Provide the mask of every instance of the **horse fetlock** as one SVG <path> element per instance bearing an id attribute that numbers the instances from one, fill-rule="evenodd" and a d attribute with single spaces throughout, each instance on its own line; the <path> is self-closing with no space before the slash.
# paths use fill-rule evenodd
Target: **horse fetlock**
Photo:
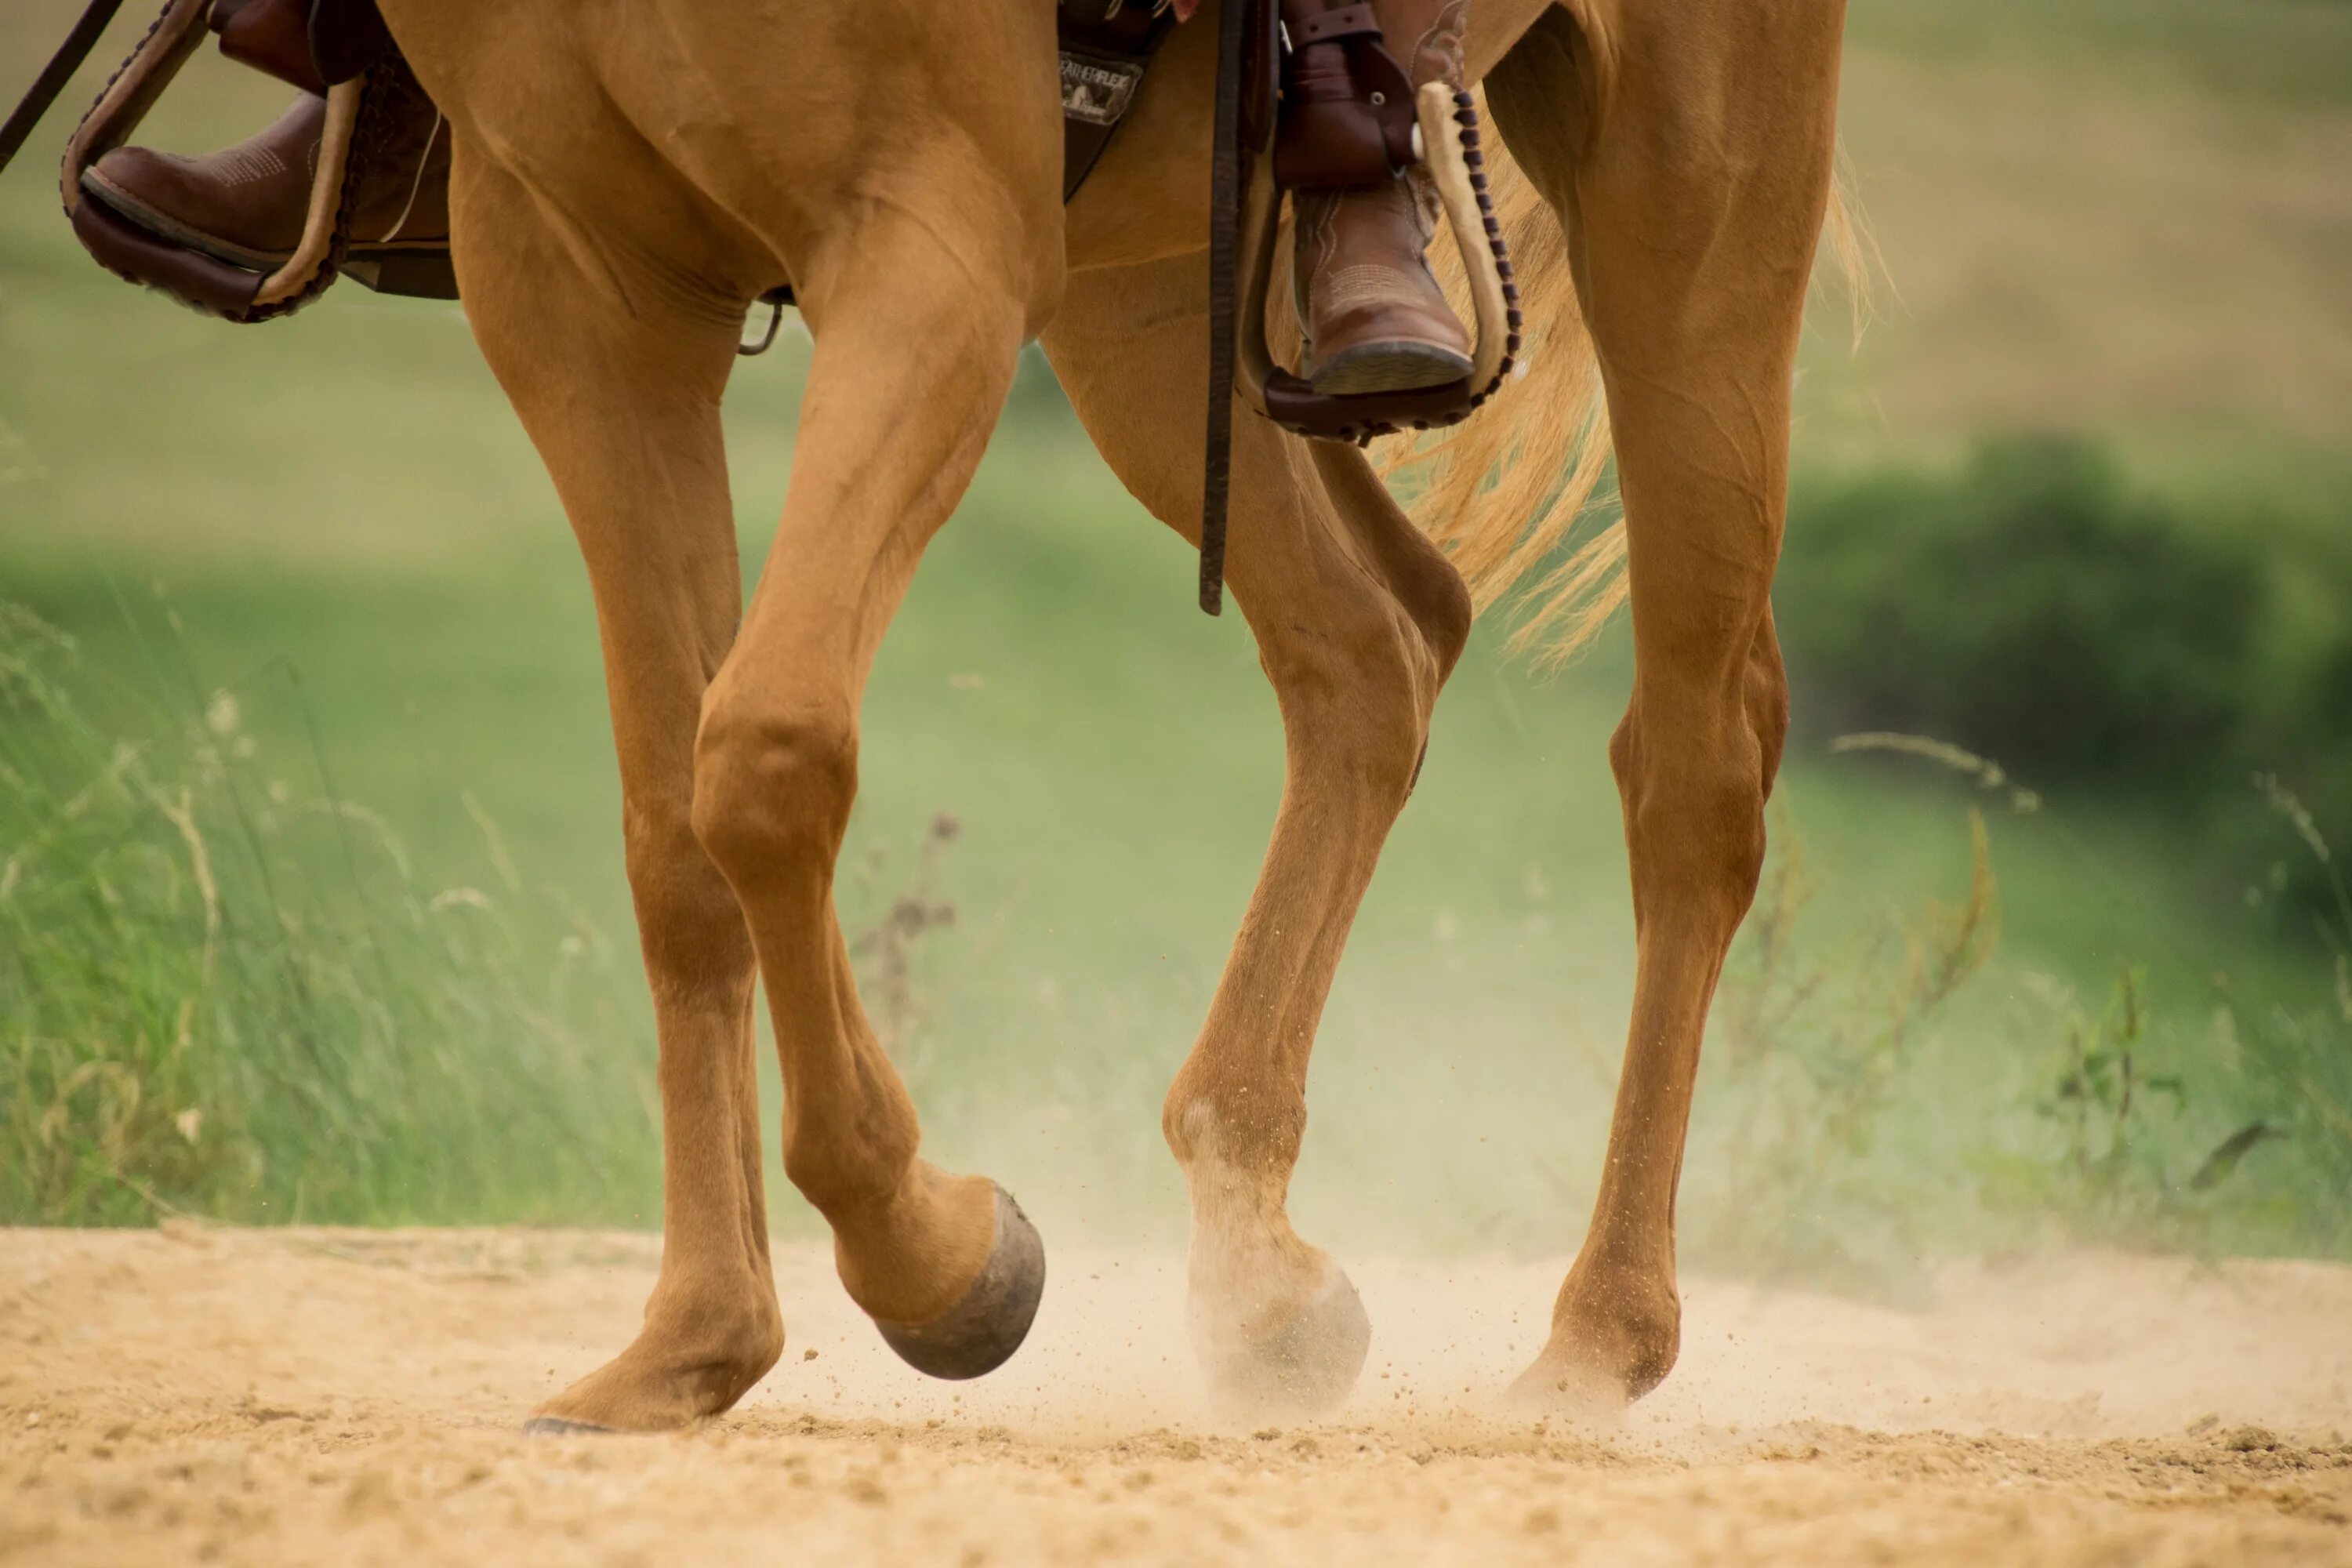
<path id="1" fill-rule="evenodd" d="M 918 1228 L 935 1193 L 927 1178 L 939 1175 L 916 1159 L 920 1133 L 913 1105 L 896 1075 L 863 1081 L 856 1115 L 840 1118 L 840 1124 L 788 1117 L 784 1123 L 782 1159 L 786 1178 L 833 1226 L 837 1235 L 889 1236 Z"/>
<path id="2" fill-rule="evenodd" d="M 1231 1142 L 1211 1106 L 1201 1102 L 1171 1121 L 1171 1142 L 1179 1144 L 1192 1197 L 1192 1222 L 1188 1270 L 1187 1327 L 1215 1405 L 1229 1414 L 1318 1414 L 1339 1403 L 1354 1384 L 1369 1345 L 1370 1327 L 1352 1284 L 1328 1255 L 1298 1237 L 1284 1208 L 1288 1164 L 1232 1159 Z"/>
<path id="3" fill-rule="evenodd" d="M 1360 1376 L 1369 1349 L 1370 1324 L 1350 1279 L 1327 1255 L 1299 1240 L 1284 1221 L 1277 1235 L 1235 1237 L 1205 1237 L 1195 1225 L 1186 1325 L 1213 1405 L 1229 1415 L 1323 1415 L 1344 1400 Z"/>
<path id="4" fill-rule="evenodd" d="M 1274 1181 L 1276 1207 L 1302 1142 L 1307 1112 L 1303 1094 L 1273 1077 L 1235 1081 L 1211 1067 L 1197 1051 L 1178 1074 L 1163 1104 L 1162 1131 L 1167 1143 L 1198 1194 L 1202 1180 L 1221 1183 Z"/>
<path id="5" fill-rule="evenodd" d="M 1664 1381 L 1678 1357 L 1681 1303 L 1669 1270 L 1587 1267 L 1580 1258 L 1556 1302 L 1550 1337 L 1536 1363 L 1521 1379 L 1515 1392 L 1546 1405 L 1619 1406 L 1642 1397 Z"/>
<path id="6" fill-rule="evenodd" d="M 911 1161 L 898 1186 L 877 1200 L 848 1207 L 818 1205 L 833 1225 L 836 1270 L 851 1300 L 869 1316 L 883 1323 L 922 1325 L 941 1319 L 968 1294 L 985 1271 L 1000 1231 L 999 1188 L 986 1177 L 950 1175 L 920 1161 Z"/>
<path id="7" fill-rule="evenodd" d="M 776 1364 L 785 1346 L 784 1326 L 772 1295 L 747 1294 L 740 1300 L 657 1295 L 637 1338 L 620 1356 L 570 1386 L 536 1410 L 526 1429 L 542 1432 L 589 1430 L 669 1431 L 730 1408 Z"/>
<path id="8" fill-rule="evenodd" d="M 740 1378 L 745 1389 L 772 1369 L 785 1349 L 785 1327 L 771 1285 L 746 1280 L 735 1288 L 667 1291 L 658 1289 L 648 1306 L 640 1337 L 664 1361 L 676 1366 L 708 1368 L 716 1379 Z"/>
<path id="9" fill-rule="evenodd" d="M 1004 1363 L 1024 1341 L 1043 1296 L 1046 1267 L 1042 1238 L 1011 1194 L 992 1183 L 994 1207 L 993 1242 L 979 1275 L 944 1312 L 919 1323 L 876 1318 L 885 1342 L 915 1369 L 939 1378 L 959 1380 L 981 1376 Z"/>

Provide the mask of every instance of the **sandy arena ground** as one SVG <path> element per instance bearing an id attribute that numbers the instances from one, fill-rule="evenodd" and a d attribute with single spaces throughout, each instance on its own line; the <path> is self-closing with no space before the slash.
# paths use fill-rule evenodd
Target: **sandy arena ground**
<path id="1" fill-rule="evenodd" d="M 1357 1266 L 1377 1338 L 1363 1385 L 1338 1419 L 1317 1426 L 1223 1427 L 1206 1415 L 1181 1342 L 1177 1263 L 1062 1253 L 1030 1345 L 995 1377 L 966 1386 L 927 1383 L 895 1362 L 840 1294 L 823 1248 L 794 1244 L 778 1260 L 792 1344 L 777 1372 L 733 1414 L 686 1436 L 524 1440 L 514 1429 L 530 1405 L 625 1342 L 658 1256 L 650 1237 L 571 1233 L 239 1231 L 174 1226 L 160 1233 L 0 1231 L 0 1563 L 1337 1563 L 2114 1564 L 2352 1564 L 2352 1269 L 2294 1262 L 2221 1266 L 2110 1256 L 1946 1274 L 1925 1313 L 1697 1282 L 1689 1286 L 1684 1361 L 1664 1389 L 1606 1430 L 1500 1419 L 1483 1402 L 1537 1341 L 1557 1265 Z"/>

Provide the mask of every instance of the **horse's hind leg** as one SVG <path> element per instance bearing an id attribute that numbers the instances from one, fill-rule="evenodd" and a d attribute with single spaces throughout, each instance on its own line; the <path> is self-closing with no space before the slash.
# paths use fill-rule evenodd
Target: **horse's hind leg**
<path id="1" fill-rule="evenodd" d="M 547 464 L 577 534 L 594 592 L 622 780 L 626 863 L 656 1017 L 665 1163 L 663 1262 L 638 1337 L 619 1357 L 548 1402 L 534 1426 L 666 1429 L 727 1408 L 772 1366 L 784 1343 L 766 1244 L 751 1023 L 754 954 L 735 898 L 691 831 L 692 749 L 702 694 L 730 645 L 741 597 L 718 405 L 732 358 L 740 305 L 723 299 L 691 303 L 647 289 L 626 310 L 546 225 L 529 193 L 469 147 L 462 148 L 454 198 L 466 243 L 457 256 L 468 314 L 484 353 Z"/>
<path id="2" fill-rule="evenodd" d="M 1437 692 L 1466 639 L 1471 608 L 1458 576 L 1394 506 L 1357 451 L 1308 447 L 1244 414 L 1235 431 L 1230 581 L 1280 701 L 1286 742 L 1286 782 L 1264 868 L 1203 1028 L 1165 1100 L 1164 1132 L 1188 1179 L 1193 1210 L 1188 1320 L 1213 1394 L 1228 1406 L 1323 1409 L 1345 1395 L 1361 1367 L 1370 1329 L 1345 1274 L 1297 1235 L 1286 1213 L 1286 1194 L 1304 1132 L 1308 1053 L 1345 940 L 1386 836 L 1412 785 Z M 1205 384 L 1205 266 L 1199 257 L 1076 276 L 1045 343 L 1089 432 L 1129 489 L 1159 517 L 1190 537 L 1197 533 L 1202 453 L 1198 414 L 1170 413 L 1166 391 Z"/>
<path id="3" fill-rule="evenodd" d="M 1638 954 L 1632 1026 L 1595 1211 L 1582 1248 L 1557 1300 L 1549 1340 L 1519 1390 L 1546 1400 L 1636 1397 L 1665 1376 L 1679 1348 L 1673 1217 L 1701 1033 L 1726 950 L 1753 896 L 1764 853 L 1763 811 L 1787 728 L 1786 689 L 1768 598 L 1783 522 L 1792 367 L 1803 300 L 1830 187 L 1842 0 L 1760 6 L 1718 2 L 1664 7 L 1625 0 L 1578 0 L 1591 26 L 1549 11 L 1488 79 L 1489 102 L 1507 144 L 1569 226 L 1581 300 L 1605 377 L 1626 517 L 1636 669 L 1632 702 L 1611 746 L 1629 841 Z"/>

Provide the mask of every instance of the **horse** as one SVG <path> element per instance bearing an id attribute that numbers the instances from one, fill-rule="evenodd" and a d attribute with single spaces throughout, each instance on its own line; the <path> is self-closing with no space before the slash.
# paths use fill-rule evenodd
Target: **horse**
<path id="1" fill-rule="evenodd" d="M 782 1168 L 831 1227 L 840 1283 L 903 1356 L 939 1376 L 972 1376 L 1003 1361 L 1028 1329 L 1045 1267 L 1034 1228 L 994 1182 L 926 1163 L 915 1108 L 861 1009 L 831 889 L 857 782 L 860 692 L 919 559 L 971 480 L 1026 342 L 1039 340 L 1093 444 L 1146 510 L 1197 543 L 1204 436 L 1168 396 L 1205 384 L 1215 0 L 1169 41 L 1117 139 L 1066 211 L 1053 8 L 977 0 L 657 0 L 588 10 L 557 0 L 381 0 L 393 36 L 452 128 L 454 265 L 475 338 L 551 476 L 591 574 L 623 789 L 625 865 L 656 1013 L 665 1177 L 662 1265 L 635 1341 L 535 1412 L 531 1431 L 674 1429 L 729 1409 L 774 1365 L 785 1343 L 764 1217 L 752 1010 L 763 984 L 782 1067 Z M 1286 777 L 1263 868 L 1202 1028 L 1168 1092 L 1161 1126 L 1191 1194 L 1187 1324 L 1215 1397 L 1320 1412 L 1348 1394 L 1370 1331 L 1346 1272 L 1286 1216 L 1318 1019 L 1385 836 L 1413 787 L 1436 700 L 1479 614 L 1537 572 L 1522 640 L 1572 644 L 1629 598 L 1637 673 L 1608 752 L 1622 795 L 1638 945 L 1631 1026 L 1595 1208 L 1538 1352 L 1511 1391 L 1539 1405 L 1622 1404 L 1656 1386 L 1677 1357 L 1675 1201 L 1703 1026 L 1727 948 L 1756 890 L 1789 705 L 1769 594 L 1784 521 L 1793 360 L 1816 250 L 1832 211 L 1843 0 L 1467 0 L 1467 59 L 1502 145 L 1488 149 L 1518 257 L 1534 362 L 1470 425 L 1400 454 L 1418 469 L 1417 524 L 1364 450 L 1298 438 L 1236 407 L 1228 577 L 1282 712 Z M 744 610 L 719 410 L 748 303 L 789 284 L 814 341 L 793 475 L 772 551 Z M 1612 451 L 1622 520 L 1571 548 L 1574 521 Z"/>

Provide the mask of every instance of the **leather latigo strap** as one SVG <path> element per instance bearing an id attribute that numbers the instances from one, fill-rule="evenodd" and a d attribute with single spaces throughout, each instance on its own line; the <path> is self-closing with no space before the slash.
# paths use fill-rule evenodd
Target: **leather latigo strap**
<path id="1" fill-rule="evenodd" d="M 1065 201 L 1074 195 L 1103 153 L 1130 106 L 1155 53 L 1178 19 L 1175 6 L 1149 0 L 1059 0 L 1057 16 L 1065 132 Z"/>

